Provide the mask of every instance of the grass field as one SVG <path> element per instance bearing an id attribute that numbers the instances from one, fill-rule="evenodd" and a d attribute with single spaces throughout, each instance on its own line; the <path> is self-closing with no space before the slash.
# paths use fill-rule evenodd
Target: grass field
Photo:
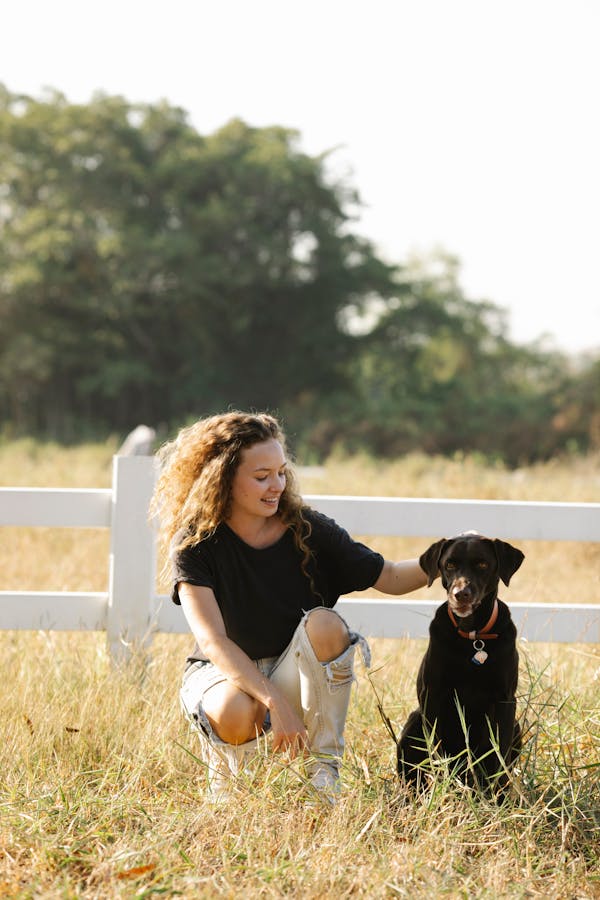
<path id="1" fill-rule="evenodd" d="M 141 655 L 123 672 L 110 667 L 103 635 L 44 632 L 1 632 L 0 785 L 0 897 L 94 898 L 168 896 L 203 897 L 501 897 L 600 898 L 600 648 L 596 645 L 521 645 L 520 713 L 528 734 L 509 800 L 501 806 L 457 787 L 443 770 L 422 799 L 407 798 L 394 777 L 394 747 L 377 709 L 374 687 L 397 730 L 415 702 L 414 679 L 424 641 L 374 641 L 371 680 L 360 667 L 348 721 L 343 798 L 333 810 L 308 808 L 300 801 L 298 767 L 266 754 L 238 787 L 234 804 L 213 808 L 203 796 L 204 772 L 195 743 L 178 713 L 177 693 L 183 660 L 191 642 L 186 636 L 157 636 L 147 657 Z M 431 460 L 415 456 L 391 464 L 366 459 L 335 459 L 301 484 L 305 492 L 549 500 L 600 501 L 598 459 L 558 461 L 515 473 L 473 459 Z M 93 531 L 4 529 L 0 552 L 0 589 L 105 590 L 107 581 L 108 537 Z M 503 595 L 505 600 L 600 602 L 600 551 L 597 545 L 520 543 L 527 561 Z M 0 477 L 5 485 L 108 487 L 113 444 L 68 449 L 26 442 L 0 445 Z M 422 552 L 423 541 L 368 540 L 393 559 Z"/>

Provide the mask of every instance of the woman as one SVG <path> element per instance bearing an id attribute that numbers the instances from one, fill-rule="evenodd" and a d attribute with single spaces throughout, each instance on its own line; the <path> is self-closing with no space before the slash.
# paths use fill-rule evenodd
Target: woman
<path id="1" fill-rule="evenodd" d="M 173 601 L 181 605 L 197 645 L 187 661 L 181 692 L 182 708 L 203 739 L 211 794 L 218 799 L 226 794 L 231 779 L 256 750 L 258 736 L 271 730 L 273 750 L 304 755 L 312 788 L 330 797 L 337 792 L 345 722 L 353 677 L 354 647 L 360 646 L 368 666 L 368 648 L 363 637 L 352 632 L 332 608 L 341 594 L 372 587 L 387 594 L 404 594 L 425 585 L 426 577 L 416 560 L 392 563 L 357 541 L 333 521 L 303 504 L 285 448 L 285 439 L 277 420 L 269 415 L 231 412 L 201 420 L 181 431 L 176 439 L 159 452 L 162 468 L 153 501 L 165 542 L 171 547 Z"/>

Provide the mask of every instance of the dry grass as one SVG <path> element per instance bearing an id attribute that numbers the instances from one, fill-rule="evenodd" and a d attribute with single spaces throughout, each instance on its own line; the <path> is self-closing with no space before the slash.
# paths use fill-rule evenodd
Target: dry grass
<path id="1" fill-rule="evenodd" d="M 411 801 L 394 778 L 394 746 L 382 723 L 370 681 L 360 670 L 348 723 L 343 798 L 334 810 L 309 809 L 300 802 L 293 768 L 266 755 L 228 808 L 212 808 L 203 796 L 204 769 L 195 756 L 195 742 L 180 718 L 176 698 L 182 662 L 191 642 L 184 636 L 156 636 L 150 658 L 139 657 L 123 672 L 109 665 L 102 634 L 1 633 L 0 678 L 3 686 L 0 719 L 0 897 L 89 898 L 165 896 L 223 897 L 500 897 L 600 898 L 600 716 L 599 712 L 600 654 L 595 645 L 536 645 L 522 648 L 520 712 L 528 727 L 528 737 L 509 801 L 500 806 L 456 787 L 442 770 L 426 796 Z M 592 461 L 542 467 L 515 475 L 468 460 L 449 462 L 411 458 L 402 463 L 381 465 L 368 460 L 335 460 L 315 482 L 302 484 L 306 492 L 550 499 L 599 501 L 600 483 Z M 3 588 L 102 590 L 106 586 L 107 550 L 96 534 L 36 534 L 27 529 L 6 529 L 10 534 L 0 553 Z M 5 483 L 103 486 L 109 483 L 111 446 L 68 451 L 23 444 L 0 448 L 0 467 Z M 414 679 L 423 641 L 373 641 L 373 683 L 397 729 L 414 703 Z M 598 550 L 592 545 L 584 547 L 574 566 L 571 547 L 552 547 L 561 581 L 567 572 L 571 592 L 598 603 Z M 528 585 L 526 599 L 548 599 L 543 560 L 534 576 L 529 554 L 518 580 Z M 507 599 L 518 599 L 516 579 Z"/>

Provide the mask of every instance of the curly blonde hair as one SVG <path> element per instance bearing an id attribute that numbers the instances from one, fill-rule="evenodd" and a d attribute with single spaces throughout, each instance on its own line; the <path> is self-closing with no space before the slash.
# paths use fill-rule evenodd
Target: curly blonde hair
<path id="1" fill-rule="evenodd" d="M 157 453 L 161 468 L 151 504 L 151 513 L 159 517 L 161 541 L 165 549 L 175 552 L 197 543 L 212 535 L 218 526 L 228 518 L 230 512 L 232 483 L 244 450 L 257 444 L 272 439 L 277 440 L 286 453 L 285 436 L 277 420 L 267 413 L 249 414 L 238 410 L 205 418 L 180 430 L 175 440 L 165 444 Z M 295 542 L 303 556 L 302 568 L 313 585 L 307 567 L 311 554 L 306 542 L 312 527 L 303 514 L 304 507 L 293 468 L 288 464 L 285 470 L 286 484 L 280 499 L 277 514 L 285 525 L 292 530 Z"/>

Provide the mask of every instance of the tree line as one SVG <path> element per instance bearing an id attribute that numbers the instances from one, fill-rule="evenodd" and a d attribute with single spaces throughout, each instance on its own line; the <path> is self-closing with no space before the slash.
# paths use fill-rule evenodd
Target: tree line
<path id="1" fill-rule="evenodd" d="M 328 174 L 326 155 L 310 156 L 302 151 L 299 133 L 282 127 L 257 128 L 235 119 L 211 135 L 199 135 L 182 109 L 166 104 L 131 104 L 121 97 L 97 95 L 88 104 L 73 104 L 56 91 L 36 99 L 0 88 L 0 427 L 5 435 L 31 434 L 66 441 L 126 432 L 141 421 L 167 432 L 199 416 L 230 408 L 268 409 L 281 415 L 296 447 L 316 459 L 337 447 L 391 456 L 415 450 L 441 454 L 472 450 L 516 464 L 575 450 L 583 452 L 600 447 L 600 358 L 574 360 L 539 343 L 523 346 L 509 341 L 506 312 L 492 302 L 468 300 L 460 286 L 458 260 L 442 253 L 393 265 L 383 260 L 372 243 L 354 232 L 351 218 L 360 199 L 351 185 Z"/>

